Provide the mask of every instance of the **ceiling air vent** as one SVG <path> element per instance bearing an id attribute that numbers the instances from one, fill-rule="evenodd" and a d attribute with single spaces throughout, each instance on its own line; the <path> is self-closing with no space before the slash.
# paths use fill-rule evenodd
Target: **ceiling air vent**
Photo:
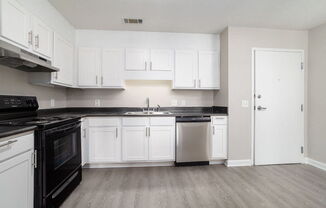
<path id="1" fill-rule="evenodd" d="M 123 18 L 124 23 L 127 24 L 142 24 L 143 22 L 143 20 L 141 19 L 137 19 L 127 18 Z"/>

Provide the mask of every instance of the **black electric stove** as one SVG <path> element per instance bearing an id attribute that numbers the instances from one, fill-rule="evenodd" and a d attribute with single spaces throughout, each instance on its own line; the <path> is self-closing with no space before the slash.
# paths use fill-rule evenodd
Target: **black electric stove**
<path id="1" fill-rule="evenodd" d="M 0 126 L 5 127 L 36 126 L 34 145 L 35 147 L 34 153 L 36 162 L 34 166 L 34 208 L 58 208 L 67 197 L 78 185 L 82 179 L 81 166 L 81 148 L 80 117 L 74 116 L 53 116 L 41 117 L 37 116 L 38 104 L 36 97 L 26 96 L 0 96 Z"/>

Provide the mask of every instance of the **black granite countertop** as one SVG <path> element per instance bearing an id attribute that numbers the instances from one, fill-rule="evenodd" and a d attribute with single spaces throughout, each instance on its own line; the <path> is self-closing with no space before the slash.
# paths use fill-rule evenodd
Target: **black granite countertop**
<path id="1" fill-rule="evenodd" d="M 0 138 L 1 138 L 18 134 L 30 131 L 34 131 L 36 128 L 36 126 L 0 126 Z"/>
<path id="2" fill-rule="evenodd" d="M 127 107 L 117 108 L 119 107 L 97 108 L 88 107 L 82 108 L 70 108 L 48 109 L 43 109 L 38 111 L 38 116 L 77 116 L 82 117 L 113 116 L 111 117 L 118 116 L 140 117 L 147 116 L 165 117 L 186 116 L 227 116 L 227 107 L 212 106 L 214 107 L 164 107 L 160 108 L 160 111 L 168 111 L 172 114 L 158 114 L 138 115 L 140 114 L 135 115 L 125 114 L 127 112 L 141 112 L 144 108 L 133 108 Z"/>

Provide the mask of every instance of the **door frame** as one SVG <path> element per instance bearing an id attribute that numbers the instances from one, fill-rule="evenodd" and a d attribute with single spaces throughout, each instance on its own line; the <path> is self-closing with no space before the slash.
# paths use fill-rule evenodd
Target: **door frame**
<path id="1" fill-rule="evenodd" d="M 303 113 L 303 120 L 304 124 L 303 131 L 303 136 L 304 140 L 302 146 L 303 144 L 303 148 L 305 151 L 305 125 L 306 113 L 306 109 L 305 105 L 306 103 L 305 98 L 306 100 L 305 89 L 306 88 L 305 81 L 305 68 L 306 70 L 305 63 L 305 54 L 303 49 L 291 49 L 271 48 L 252 48 L 251 73 L 251 89 L 251 107 L 250 105 L 251 111 L 251 165 L 255 165 L 255 96 L 254 98 L 255 92 L 255 82 L 256 78 L 255 73 L 255 52 L 259 51 L 280 52 L 297 52 L 302 54 L 303 72 L 304 79 L 303 83 L 304 87 L 304 91 L 302 92 L 304 95 L 303 106 L 304 104 Z M 301 163 L 304 163 L 304 156 L 303 154 Z"/>

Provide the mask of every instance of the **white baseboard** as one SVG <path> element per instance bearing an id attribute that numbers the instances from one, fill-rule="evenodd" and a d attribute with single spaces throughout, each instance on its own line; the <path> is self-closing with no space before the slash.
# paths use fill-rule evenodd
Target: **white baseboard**
<path id="1" fill-rule="evenodd" d="M 315 167 L 323 170 L 326 171 L 326 163 L 324 163 L 314 160 L 310 158 L 305 158 L 305 163 Z"/>
<path id="2" fill-rule="evenodd" d="M 212 161 L 209 161 L 209 164 L 212 165 L 218 165 L 225 164 L 225 161 L 227 160 L 216 160 Z"/>
<path id="3" fill-rule="evenodd" d="M 253 165 L 252 160 L 227 160 L 225 163 L 226 166 L 229 167 L 236 167 L 247 166 L 251 166 Z"/>
<path id="4" fill-rule="evenodd" d="M 174 162 L 146 162 L 142 163 L 93 163 L 84 165 L 83 168 L 117 168 L 134 167 L 151 167 L 168 166 L 174 166 Z"/>

